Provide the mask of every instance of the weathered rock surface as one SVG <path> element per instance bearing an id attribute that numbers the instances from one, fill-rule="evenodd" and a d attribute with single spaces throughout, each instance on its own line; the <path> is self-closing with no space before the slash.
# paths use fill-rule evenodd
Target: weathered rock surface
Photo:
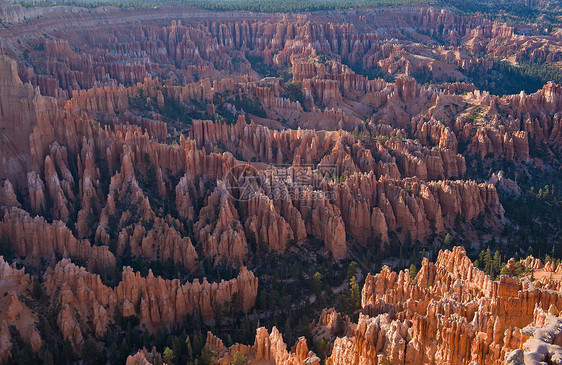
<path id="1" fill-rule="evenodd" d="M 247 345 L 235 344 L 229 348 L 225 347 L 222 341 L 211 333 L 207 333 L 207 338 L 206 347 L 216 352 L 217 356 L 215 362 L 217 364 L 230 364 L 233 359 L 236 352 L 240 352 L 246 357 L 249 364 L 255 364 L 266 363 L 295 365 L 299 364 L 316 365 L 320 364 L 320 360 L 313 352 L 308 350 L 308 346 L 304 337 L 299 338 L 297 344 L 288 352 L 287 346 L 284 342 L 281 333 L 274 326 L 270 335 L 265 327 L 257 328 L 255 341 L 253 346 Z"/>
<path id="2" fill-rule="evenodd" d="M 233 295 L 237 295 L 240 301 L 240 309 L 246 312 L 253 306 L 257 295 L 257 278 L 243 266 L 237 278 L 219 283 L 210 283 L 204 278 L 202 282 L 197 280 L 192 283 L 181 284 L 179 280 L 165 280 L 160 277 L 155 277 L 150 270 L 147 277 L 142 277 L 130 268 L 124 268 L 121 282 L 114 288 L 105 286 L 98 275 L 91 274 L 84 269 L 73 264 L 67 259 L 63 259 L 53 269 L 49 268 L 46 274 L 45 285 L 48 295 L 58 295 L 52 299 L 62 305 L 58 320 L 62 334 L 74 344 L 79 345 L 83 339 L 80 328 L 86 325 L 85 318 L 91 318 L 96 336 L 102 336 L 113 319 L 113 308 L 119 305 L 124 316 L 136 315 L 147 330 L 154 330 L 163 325 L 167 326 L 179 323 L 189 314 L 199 311 L 205 320 L 213 318 L 216 304 L 232 300 Z"/>
<path id="3" fill-rule="evenodd" d="M 39 279 L 60 308 L 58 322 L 62 335 L 78 347 L 90 332 L 100 338 L 113 320 L 113 310 L 117 305 L 125 315 L 137 315 L 147 331 L 177 324 L 199 309 L 206 320 L 214 317 L 215 306 L 238 296 L 245 312 L 254 305 L 258 280 L 241 265 L 261 260 L 252 248 L 266 246 L 278 253 L 300 250 L 315 239 L 323 242 L 319 254 L 338 260 L 349 256 L 354 248 L 383 252 L 390 242 L 436 243 L 436 236 L 462 228 L 468 239 L 475 235 L 474 219 L 483 218 L 489 230 L 500 232 L 505 218 L 496 188 L 518 193 L 517 184 L 496 174 L 488 183 L 466 180 L 467 171 L 505 160 L 522 167 L 562 153 L 562 87 L 550 82 L 534 93 L 497 96 L 471 85 L 469 75 L 495 72 L 493 58 L 515 65 L 526 63 L 555 65 L 562 60 L 562 39 L 556 30 L 547 35 L 538 25 L 508 25 L 425 5 L 302 14 L 225 13 L 179 7 L 137 9 L 60 7 L 30 8 L 0 0 L 0 239 L 16 253 L 16 263 L 49 270 Z M 559 294 L 562 284 L 546 275 L 532 283 L 504 277 L 495 282 L 474 267 L 461 249 L 441 253 L 435 265 L 426 260 L 416 278 L 384 268 L 380 274 L 368 277 L 363 293 L 363 313 L 357 325 L 328 309 L 313 326 L 315 337 L 334 341 L 331 364 L 407 363 L 494 364 L 528 361 L 557 361 Z M 10 356 L 13 345 L 9 326 L 14 325 L 37 352 L 41 346 L 35 315 L 26 304 L 31 277 L 0 260 L 0 350 L 0 359 Z M 289 352 L 279 332 L 259 328 L 254 346 L 236 345 L 226 350 L 218 338 L 208 336 L 208 345 L 220 352 L 220 363 L 229 363 L 237 350 L 246 354 L 252 363 L 318 364 L 302 338 Z M 153 265 L 173 264 L 195 276 L 203 271 L 201 261 L 242 267 L 237 279 L 209 284 L 205 279 L 183 284 L 149 274 L 145 277 L 117 264 L 127 260 L 141 260 Z M 557 276 L 562 268 L 530 257 L 521 262 L 524 267 Z M 126 361 L 131 364 L 162 363 L 156 351 L 141 350 Z M 101 280 L 122 271 L 122 281 L 112 289 Z M 293 80 L 263 76 L 270 73 L 285 74 L 290 67 Z M 241 166 L 251 172 L 246 176 L 231 176 Z"/>
<path id="4" fill-rule="evenodd" d="M 199 240 L 204 243 L 204 251 L 211 257 L 223 258 L 238 263 L 242 263 L 247 254 L 248 249 L 245 235 L 236 210 L 232 202 L 232 196 L 227 192 L 225 184 L 220 181 L 214 192 L 207 199 L 206 206 L 201 209 L 199 221 L 195 223 L 194 228 Z"/>
<path id="5" fill-rule="evenodd" d="M 28 213 L 15 206 L 6 211 L 0 224 L 0 235 L 6 238 L 17 254 L 25 257 L 29 260 L 49 259 L 57 255 L 87 262 L 90 270 L 97 272 L 101 272 L 107 269 L 115 267 L 116 262 L 115 257 L 106 246 L 92 246 L 89 241 L 76 239 L 70 230 L 60 220 L 49 224 L 41 217 L 32 218 Z"/>
<path id="6" fill-rule="evenodd" d="M 18 328 L 21 338 L 30 343 L 33 351 L 38 354 L 43 344 L 41 336 L 36 326 L 37 317 L 36 313 L 22 302 L 22 300 L 29 301 L 29 291 L 31 288 L 31 276 L 25 273 L 25 268 L 17 269 L 15 265 L 10 266 L 0 255 L 0 308 L 3 308 L 0 312 L 0 360 L 4 361 L 13 356 L 11 350 L 18 339 L 14 339 L 12 333 L 9 328 L 11 326 Z"/>
<path id="7" fill-rule="evenodd" d="M 558 318 L 548 314 L 544 311 L 558 314 L 557 308 L 562 305 L 562 293 L 538 289 L 527 281 L 502 276 L 499 281 L 493 281 L 481 271 L 473 266 L 462 248 L 456 247 L 451 251 L 441 251 L 435 265 L 424 258 L 422 267 L 414 280 L 410 280 L 408 270 L 397 273 L 386 267 L 376 276 L 368 275 L 362 293 L 363 313 L 350 336 L 336 338 L 329 364 L 350 364 L 383 363 L 388 360 L 393 363 L 422 364 L 444 363 L 449 364 L 468 364 L 474 361 L 480 364 L 502 364 L 507 355 L 510 362 L 519 361 L 520 356 L 512 351 L 522 348 L 525 352 L 525 359 L 543 359 L 558 352 L 559 346 L 550 345 L 555 342 Z M 543 336 L 527 325 L 536 325 L 552 335 Z M 536 341 L 547 342 L 542 347 Z M 532 340 L 533 333 L 539 339 Z"/>
<path id="8" fill-rule="evenodd" d="M 154 347 L 150 353 L 144 348 L 138 351 L 135 355 L 129 355 L 126 361 L 126 365 L 162 365 L 164 364 L 162 360 L 161 356 Z"/>

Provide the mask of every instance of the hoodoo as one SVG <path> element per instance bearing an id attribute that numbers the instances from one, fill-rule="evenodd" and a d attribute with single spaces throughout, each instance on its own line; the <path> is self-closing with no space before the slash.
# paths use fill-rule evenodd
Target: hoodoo
<path id="1" fill-rule="evenodd" d="M 443 0 L 438 3 L 328 0 L 238 0 L 148 1 L 12 2 L 0 0 L 0 364 L 254 365 L 277 364 L 339 365 L 438 364 L 485 365 L 562 364 L 562 96 L 560 8 L 544 1 Z"/>

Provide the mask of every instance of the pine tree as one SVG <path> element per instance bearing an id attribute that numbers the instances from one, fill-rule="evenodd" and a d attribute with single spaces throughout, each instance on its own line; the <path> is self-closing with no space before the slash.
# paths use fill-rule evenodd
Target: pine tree
<path id="1" fill-rule="evenodd" d="M 492 275 L 492 256 L 490 248 L 488 248 L 485 252 L 483 259 L 484 271 L 487 275 Z"/>
<path id="2" fill-rule="evenodd" d="M 187 336 L 185 341 L 187 346 L 187 356 L 188 362 L 193 360 L 193 349 L 190 338 L 191 337 Z"/>
<path id="3" fill-rule="evenodd" d="M 43 292 L 40 281 L 39 280 L 35 275 L 32 279 L 32 298 L 35 300 L 39 300 L 42 298 L 43 294 Z"/>
<path id="4" fill-rule="evenodd" d="M 205 347 L 203 350 L 201 355 L 199 364 L 209 365 L 213 365 L 215 362 L 215 352 Z"/>
<path id="5" fill-rule="evenodd" d="M 234 354 L 233 361 L 230 363 L 233 365 L 245 365 L 247 360 L 246 361 L 246 357 L 240 352 L 238 351 Z"/>
<path id="6" fill-rule="evenodd" d="M 252 333 L 249 319 L 247 314 L 245 314 L 241 324 L 241 329 L 243 341 L 243 343 L 250 343 L 252 339 Z"/>
<path id="7" fill-rule="evenodd" d="M 411 264 L 409 269 L 409 273 L 411 280 L 414 280 L 417 274 L 417 269 L 415 265 L 413 264 Z"/>
<path id="8" fill-rule="evenodd" d="M 322 281 L 322 275 L 318 272 L 316 272 L 313 276 L 312 283 L 313 289 L 317 297 L 318 298 L 319 298 L 321 294 L 322 284 L 321 279 Z"/>
<path id="9" fill-rule="evenodd" d="M 498 275 L 500 273 L 502 265 L 501 259 L 501 255 L 498 250 L 496 250 L 493 257 L 493 275 L 494 277 Z"/>
<path id="10" fill-rule="evenodd" d="M 174 356 L 174 351 L 168 347 L 166 347 L 163 353 L 163 359 L 165 363 L 169 365 L 173 365 L 174 364 L 175 354 Z"/>
<path id="11" fill-rule="evenodd" d="M 357 262 L 353 261 L 349 264 L 347 272 L 347 279 L 350 280 L 351 278 L 352 277 L 356 275 L 357 267 Z"/>
<path id="12" fill-rule="evenodd" d="M 90 364 L 92 365 L 99 364 L 101 359 L 100 353 L 97 345 L 95 341 L 91 336 L 82 345 L 81 353 L 81 357 L 84 364 Z"/>
<path id="13" fill-rule="evenodd" d="M 350 280 L 350 291 L 353 310 L 357 309 L 360 307 L 361 303 L 361 295 L 359 286 L 356 282 L 356 279 L 354 275 Z"/>
<path id="14" fill-rule="evenodd" d="M 43 353 L 43 364 L 46 365 L 54 365 L 54 359 L 52 353 L 47 349 L 45 349 Z"/>
<path id="15" fill-rule="evenodd" d="M 180 362 L 184 353 L 183 348 L 183 344 L 184 346 L 185 342 L 180 340 L 182 339 L 178 336 L 174 336 L 173 343 L 172 341 L 173 347 L 172 346 L 173 353 L 178 362 Z"/>

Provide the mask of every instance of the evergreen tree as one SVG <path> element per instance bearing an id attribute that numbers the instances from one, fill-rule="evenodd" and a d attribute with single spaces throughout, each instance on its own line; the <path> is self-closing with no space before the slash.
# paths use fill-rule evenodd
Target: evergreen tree
<path id="1" fill-rule="evenodd" d="M 43 365 L 54 365 L 54 358 L 52 354 L 48 349 L 44 349 L 43 354 Z"/>
<path id="2" fill-rule="evenodd" d="M 101 358 L 101 354 L 95 341 L 91 336 L 82 344 L 81 355 L 81 359 L 85 365 L 95 365 L 103 362 Z"/>
<path id="3" fill-rule="evenodd" d="M 322 284 L 322 275 L 318 272 L 316 272 L 313 276 L 312 282 L 312 286 L 317 298 L 319 298 L 321 294 Z"/>
<path id="4" fill-rule="evenodd" d="M 245 365 L 247 360 L 246 358 L 241 352 L 237 351 L 234 355 L 233 360 L 231 363 L 233 365 Z"/>
<path id="5" fill-rule="evenodd" d="M 348 280 L 352 279 L 350 278 L 356 275 L 357 267 L 357 262 L 353 261 L 349 264 L 347 271 L 347 280 Z"/>
<path id="6" fill-rule="evenodd" d="M 487 248 L 487 249 L 484 254 L 482 263 L 484 266 L 484 272 L 488 275 L 492 275 L 492 269 L 493 265 L 492 256 L 490 248 Z"/>
<path id="7" fill-rule="evenodd" d="M 40 281 L 39 280 L 35 275 L 32 280 L 32 298 L 35 300 L 39 300 L 42 298 L 43 294 L 43 292 Z"/>
<path id="8" fill-rule="evenodd" d="M 168 347 L 167 346 L 164 350 L 163 355 L 163 359 L 166 364 L 170 365 L 174 365 L 174 360 L 175 358 L 174 351 Z"/>
<path id="9" fill-rule="evenodd" d="M 74 362 L 76 358 L 76 354 L 73 350 L 72 345 L 68 339 L 66 339 L 63 344 L 62 355 L 62 359 L 64 364 L 70 364 Z"/>
<path id="10" fill-rule="evenodd" d="M 498 275 L 500 272 L 502 267 L 501 256 L 501 255 L 498 250 L 496 250 L 493 257 L 493 275 L 494 277 Z"/>
<path id="11" fill-rule="evenodd" d="M 204 365 L 214 365 L 215 361 L 215 352 L 205 347 L 202 351 L 202 353 L 200 359 L 199 364 Z"/>
<path id="12" fill-rule="evenodd" d="M 119 346 L 116 342 L 112 342 L 109 348 L 109 360 L 111 364 L 116 364 L 121 363 L 121 356 Z"/>
<path id="13" fill-rule="evenodd" d="M 361 304 L 361 294 L 359 286 L 356 281 L 356 279 L 354 275 L 350 280 L 350 288 L 351 300 L 353 308 L 353 310 L 360 308 Z"/>
<path id="14" fill-rule="evenodd" d="M 186 341 L 185 339 L 187 349 L 186 354 L 187 352 L 187 358 L 188 362 L 192 361 L 193 359 L 193 350 L 190 338 L 191 337 L 187 336 Z"/>
<path id="15" fill-rule="evenodd" d="M 411 280 L 414 280 L 417 274 L 417 269 L 415 265 L 413 264 L 411 264 L 409 269 L 409 273 Z"/>
<path id="16" fill-rule="evenodd" d="M 243 343 L 250 343 L 252 339 L 252 331 L 249 319 L 247 314 L 245 314 L 241 324 L 242 339 Z"/>

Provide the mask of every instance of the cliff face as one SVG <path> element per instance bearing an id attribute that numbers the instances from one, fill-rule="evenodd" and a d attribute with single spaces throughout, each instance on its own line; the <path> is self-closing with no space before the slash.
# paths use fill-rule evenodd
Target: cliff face
<path id="1" fill-rule="evenodd" d="M 531 27 L 520 32 L 512 27 L 480 18 L 458 16 L 448 11 L 425 6 L 407 6 L 399 8 L 388 8 L 376 13 L 361 11 L 342 23 L 338 15 L 273 17 L 220 14 L 211 21 L 206 13 L 193 12 L 182 19 L 177 9 L 157 9 L 154 16 L 142 10 L 126 13 L 115 9 L 94 11 L 84 15 L 78 8 L 57 9 L 48 15 L 54 18 L 68 17 L 67 27 L 51 29 L 46 21 L 37 21 L 38 29 L 31 30 L 26 24 L 12 25 L 17 32 L 29 31 L 32 41 L 27 53 L 34 67 L 20 66 L 21 78 L 40 88 L 43 94 L 64 99 L 73 98 L 72 109 L 78 106 L 91 115 L 102 111 L 113 118 L 140 125 L 165 139 L 165 125 L 123 115 L 129 106 L 128 96 L 149 97 L 161 106 L 169 98 L 186 102 L 210 102 L 216 94 L 235 93 L 253 95 L 264 105 L 269 118 L 311 128 L 354 130 L 368 117 L 404 128 L 416 114 L 430 111 L 436 120 L 451 120 L 465 101 L 460 95 L 420 86 L 404 77 L 431 75 L 436 79 L 466 82 L 470 72 L 485 72 L 493 66 L 492 58 L 505 59 L 512 63 L 524 61 L 554 63 L 562 57 L 561 41 L 552 35 L 537 37 L 538 29 Z M 302 84 L 302 99 L 284 92 L 278 81 L 268 85 L 253 83 L 257 74 L 254 70 L 256 59 L 268 66 L 293 67 L 293 80 Z M 495 152 L 477 144 L 487 142 L 482 130 L 472 146 L 477 154 L 510 153 L 513 143 L 516 156 L 526 159 L 524 134 L 487 131 Z M 352 71 L 358 67 L 382 69 L 383 74 L 403 75 L 391 84 L 380 79 L 370 80 Z M 162 76 L 170 79 L 165 90 L 150 92 L 134 87 L 138 83 L 145 83 L 148 76 Z M 526 112 L 531 104 L 540 107 L 537 98 L 520 104 L 516 96 L 510 100 L 497 101 L 492 96 L 493 109 L 507 102 Z M 405 25 L 410 29 L 417 46 L 400 44 L 408 38 L 400 31 Z M 545 123 L 545 116 L 532 121 L 551 134 L 553 127 Z M 14 14 L 31 11 L 9 5 L 1 8 Z M 39 29 L 57 34 L 53 39 L 39 39 Z M 89 29 L 96 29 L 96 21 L 115 25 L 93 33 Z M 444 45 L 434 45 L 430 37 L 439 37 Z M 90 27 L 86 30 L 79 28 L 80 21 L 86 21 Z M 17 41 L 6 31 L 7 42 L 11 44 Z M 117 85 L 131 86 L 137 93 L 132 93 Z M 217 108 L 208 107 L 208 114 L 213 117 Z M 488 57 L 473 56 L 484 51 Z M 397 38 L 398 42 L 389 43 L 385 40 Z M 554 114 L 553 104 L 546 114 Z M 509 119 L 508 113 L 502 113 L 502 119 Z M 148 117 L 157 122 L 158 118 L 153 115 Z M 449 90 L 461 91 L 446 85 Z"/>
<path id="2" fill-rule="evenodd" d="M 404 234 L 409 233 L 413 239 L 421 239 L 432 232 L 442 232 L 445 224 L 451 225 L 458 214 L 466 221 L 472 220 L 487 207 L 498 217 L 503 217 L 503 209 L 500 204 L 494 186 L 487 184 L 477 184 L 471 181 L 452 181 L 424 182 L 414 178 L 401 180 L 388 179 L 383 177 L 378 180 L 370 173 L 369 175 L 353 175 L 344 183 L 336 187 L 343 218 L 351 234 L 359 240 L 365 242 L 369 234 L 379 235 L 385 241 L 389 231 L 393 231 L 400 227 Z M 370 226 L 375 231 L 369 232 Z M 434 222 L 432 227 L 430 220 Z"/>
<path id="3" fill-rule="evenodd" d="M 0 112 L 0 136 L 3 141 L 0 148 L 0 178 L 12 177 L 12 182 L 20 184 L 24 181 L 27 172 L 33 165 L 33 144 L 30 137 L 35 128 L 44 124 L 57 110 L 55 100 L 41 96 L 39 89 L 29 84 L 23 84 L 19 76 L 16 62 L 6 56 L 0 56 L 0 103 L 1 107 Z"/>
<path id="4" fill-rule="evenodd" d="M 46 290 L 54 302 L 61 305 L 58 323 L 64 336 L 76 345 L 80 345 L 83 339 L 81 329 L 86 325 L 85 318 L 91 318 L 94 333 L 98 336 L 102 336 L 113 319 L 113 308 L 118 305 L 125 317 L 135 315 L 147 329 L 154 330 L 163 325 L 167 326 L 179 323 L 189 314 L 199 311 L 205 320 L 213 319 L 215 306 L 231 300 L 236 293 L 240 301 L 240 310 L 247 312 L 254 304 L 257 293 L 257 278 L 243 266 L 237 278 L 210 284 L 205 277 L 202 282 L 198 280 L 192 283 L 181 284 L 179 280 L 165 280 L 160 277 L 155 277 L 150 270 L 147 277 L 142 277 L 130 268 L 123 269 L 121 282 L 114 288 L 105 286 L 98 275 L 91 274 L 84 269 L 73 264 L 67 259 L 63 259 L 54 268 L 47 271 L 45 281 Z"/>
<path id="5" fill-rule="evenodd" d="M 101 113 L 110 125 L 126 123 L 136 125 L 160 142 L 166 138 L 166 124 L 159 121 L 156 113 L 142 119 L 128 112 L 131 97 L 152 100 L 162 107 L 165 100 L 211 102 L 216 94 L 253 94 L 265 108 L 269 118 L 279 117 L 294 125 L 326 129 L 367 129 L 369 135 L 380 134 L 381 128 L 362 122 L 365 116 L 394 127 L 415 126 L 414 142 L 397 138 L 370 146 L 361 138 L 342 137 L 341 131 L 328 138 L 330 143 L 315 135 L 319 152 L 304 150 L 310 140 L 304 139 L 297 151 L 287 149 L 282 139 L 295 139 L 283 133 L 276 137 L 253 128 L 243 132 L 258 135 L 256 151 L 229 128 L 218 133 L 208 130 L 202 134 L 197 122 L 191 134 L 201 148 L 204 136 L 210 136 L 209 142 L 229 143 L 228 148 L 247 158 L 256 157 L 263 161 L 279 163 L 299 161 L 333 163 L 344 171 L 375 171 L 378 176 L 387 174 L 395 178 L 415 176 L 424 179 L 462 178 L 466 170 L 464 159 L 458 152 L 458 140 L 469 143 L 468 152 L 481 157 L 491 155 L 528 160 L 528 135 L 539 129 L 531 125 L 539 124 L 542 137 L 556 142 L 556 122 L 546 121 L 550 116 L 535 118 L 540 108 L 550 114 L 556 109 L 556 85 L 547 86 L 534 97 L 524 95 L 498 98 L 472 90 L 465 97 L 421 86 L 411 79 L 399 78 L 393 83 L 367 79 L 336 60 L 325 61 L 314 55 L 324 53 L 337 55 L 345 62 L 366 64 L 376 58 L 408 53 L 396 46 L 381 43 L 375 33 L 358 32 L 354 25 L 329 23 L 327 28 L 313 20 L 289 19 L 248 22 L 229 21 L 224 23 L 214 22 L 195 28 L 196 22 L 174 22 L 165 26 L 149 25 L 143 28 L 134 27 L 126 33 L 109 28 L 108 33 L 87 38 L 82 35 L 44 42 L 44 51 L 33 50 L 39 70 L 51 75 L 58 89 L 67 91 L 66 97 L 73 96 L 65 105 L 65 112 L 98 117 Z M 471 18 L 459 18 L 451 14 L 426 7 L 415 10 L 409 8 L 401 12 L 401 19 L 412 26 L 475 47 L 476 41 L 494 43 L 519 42 L 512 28 Z M 290 63 L 294 69 L 293 80 L 302 83 L 302 103 L 288 98 L 278 80 L 267 86 L 251 82 L 253 77 L 235 74 L 228 78 L 216 78 L 219 69 L 242 71 L 248 69 L 248 62 L 234 68 L 231 54 L 248 46 L 268 64 L 284 65 Z M 452 120 L 451 115 L 462 111 L 464 105 L 484 105 L 492 111 L 514 106 L 519 114 L 531 113 L 525 124 L 500 112 L 501 127 L 497 128 L 488 123 L 473 127 L 462 119 Z M 147 78 L 149 73 L 156 74 L 173 62 L 185 62 L 186 58 L 202 66 L 185 65 L 176 71 L 186 86 L 162 85 L 155 79 Z M 45 189 L 56 203 L 53 214 L 61 219 L 67 216 L 64 206 L 68 194 L 61 195 L 47 160 L 39 162 L 48 168 L 44 183 L 52 182 Z M 108 49 L 100 60 L 94 61 L 88 52 L 79 53 L 72 47 L 77 38 L 84 40 L 89 51 Z M 125 59 L 133 55 L 150 58 L 158 65 L 117 62 L 113 53 Z M 121 49 L 114 46 L 128 36 L 140 40 L 136 47 L 126 43 Z M 81 211 L 80 230 L 87 231 L 86 222 L 88 207 Z M 37 84 L 41 77 L 20 71 L 23 78 Z M 209 77 L 193 83 L 187 73 L 201 74 Z M 390 127 L 390 137 L 403 134 Z M 422 119 L 409 121 L 416 114 L 425 114 Z M 442 117 L 451 121 L 445 124 L 434 122 Z M 45 143 L 35 148 L 41 153 L 46 148 Z M 559 57 L 552 47 L 550 58 Z M 455 21 L 463 21 L 464 27 L 456 26 Z M 132 86 L 118 88 L 117 82 Z M 386 22 L 383 16 L 376 16 L 376 20 Z M 231 141 L 226 141 L 225 133 L 230 133 Z M 449 53 L 456 61 L 457 51 Z M 56 92 L 48 88 L 44 93 L 51 94 Z M 303 49 L 301 42 L 312 46 Z M 408 60 L 409 68 L 417 67 Z M 80 232 L 79 237 L 84 237 L 88 232 Z M 514 50 L 512 45 L 502 51 Z M 367 20 L 360 17 L 361 26 Z M 431 114 L 435 120 L 425 120 Z M 83 206 L 90 204 L 84 199 Z"/>
<path id="6" fill-rule="evenodd" d="M 437 139 L 441 150 L 437 153 L 412 141 L 402 141 L 396 138 L 389 140 L 366 140 L 360 136 L 342 131 L 334 132 L 315 132 L 311 130 L 286 130 L 279 132 L 252 123 L 246 124 L 245 119 L 240 118 L 235 125 L 225 125 L 208 121 L 194 122 L 191 134 L 196 141 L 199 147 L 209 147 L 219 143 L 246 159 L 256 158 L 261 161 L 276 164 L 298 164 L 311 165 L 321 164 L 338 167 L 340 173 L 364 172 L 375 171 L 378 176 L 387 174 L 395 178 L 417 176 L 424 180 L 441 178 L 462 177 L 466 170 L 464 158 L 457 154 L 457 143 L 455 135 L 448 130 L 448 134 Z M 367 126 L 373 130 L 367 132 L 369 136 L 387 135 L 393 138 L 400 134 L 401 130 L 395 130 L 389 125 Z M 426 133 L 422 141 L 425 145 L 429 139 Z M 427 133 L 422 126 L 420 132 Z"/>
<path id="7" fill-rule="evenodd" d="M 451 251 L 441 251 L 435 264 L 425 259 L 415 279 L 411 280 L 407 270 L 396 273 L 386 267 L 377 275 L 368 275 L 362 293 L 363 313 L 350 336 L 336 339 L 330 360 L 330 364 L 344 364 L 379 363 L 385 360 L 410 364 L 428 364 L 439 362 L 450 364 L 467 364 L 473 361 L 483 364 L 502 364 L 506 354 L 517 349 L 524 348 L 525 356 L 538 361 L 548 355 L 529 344 L 537 342 L 531 338 L 537 325 L 543 331 L 553 331 L 555 318 L 545 320 L 545 311 L 557 314 L 562 301 L 561 293 L 537 289 L 527 280 L 521 281 L 503 276 L 497 281 L 493 281 L 481 271 L 473 266 L 462 248 L 456 247 Z M 549 337 L 544 346 L 550 346 L 555 337 Z M 553 349 L 546 351 L 552 354 L 558 350 Z"/>
<path id="8" fill-rule="evenodd" d="M 55 254 L 87 262 L 90 270 L 100 272 L 115 266 L 116 261 L 114 256 L 107 247 L 92 246 L 87 240 L 77 240 L 70 230 L 60 221 L 55 221 L 51 224 L 47 223 L 43 218 L 39 217 L 32 218 L 27 212 L 15 207 L 4 212 L 4 216 L 0 224 L 0 235 L 12 243 L 13 249 L 18 255 L 23 256 L 28 260 L 37 262 L 41 259 L 49 259 L 54 258 Z"/>

